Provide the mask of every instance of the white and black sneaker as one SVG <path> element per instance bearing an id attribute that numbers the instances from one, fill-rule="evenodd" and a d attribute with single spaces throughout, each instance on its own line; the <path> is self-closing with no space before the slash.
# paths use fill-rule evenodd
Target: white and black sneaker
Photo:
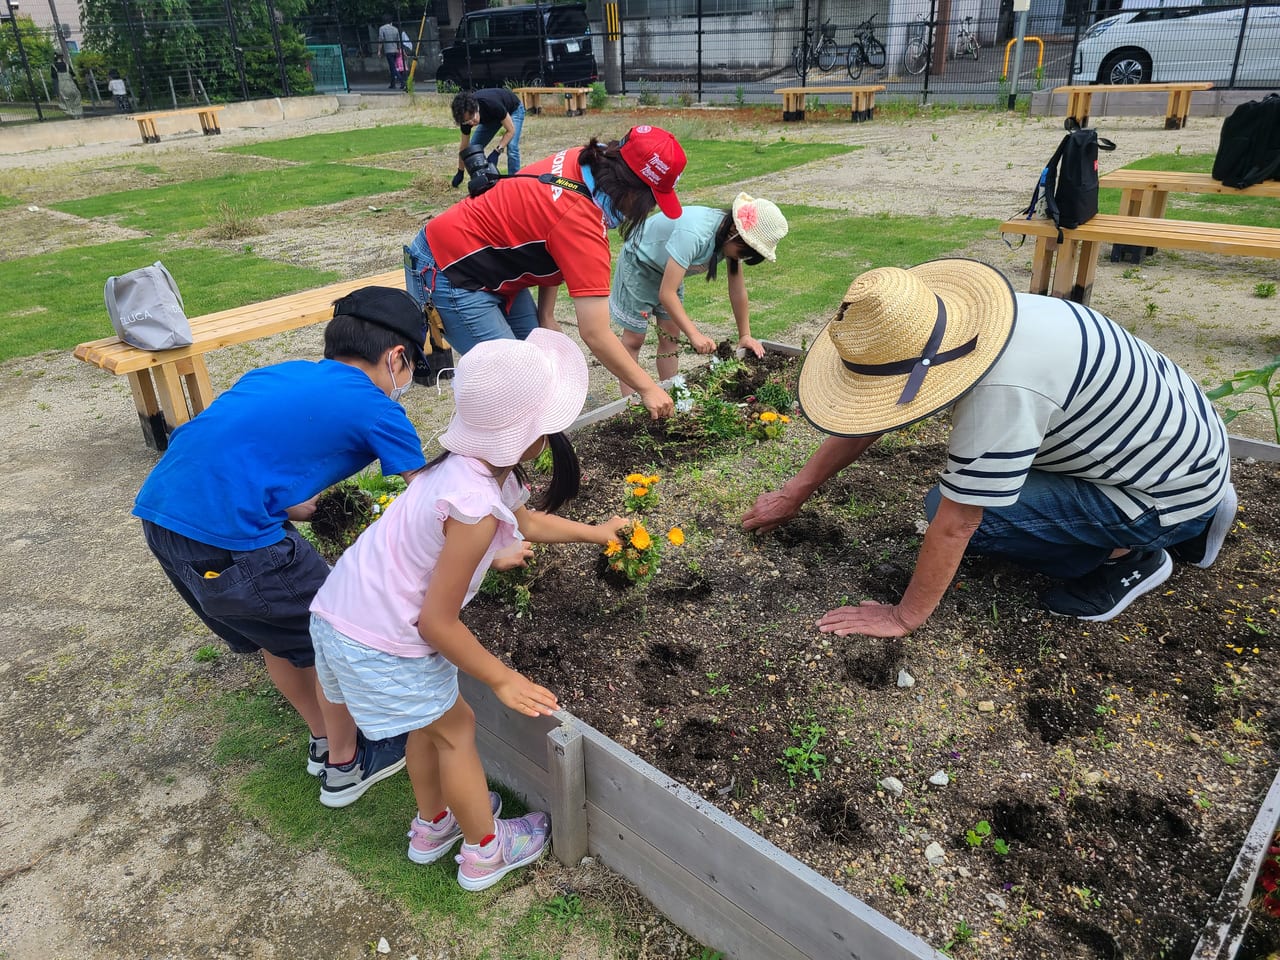
<path id="1" fill-rule="evenodd" d="M 1108 621 L 1128 607 L 1134 600 L 1164 583 L 1173 571 L 1173 561 L 1165 549 L 1136 550 L 1108 562 L 1085 576 L 1056 585 L 1041 596 L 1041 605 L 1051 613 L 1091 621 Z"/>
<path id="2" fill-rule="evenodd" d="M 312 776 L 319 776 L 323 771 L 328 758 L 328 741 L 326 737 L 317 738 L 309 734 L 308 755 L 306 769 L 308 774 Z"/>
<path id="3" fill-rule="evenodd" d="M 374 784 L 393 775 L 405 766 L 406 734 L 379 740 L 366 739 L 360 734 L 356 756 L 350 763 L 339 765 L 326 764 L 321 775 L 320 802 L 327 807 L 339 808 L 353 803 Z"/>
<path id="4" fill-rule="evenodd" d="M 1176 560 L 1203 568 L 1208 568 L 1214 563 L 1225 541 L 1226 536 L 1234 524 L 1238 507 L 1238 499 L 1233 483 L 1228 483 L 1224 495 L 1206 528 L 1197 537 L 1171 546 L 1170 551 Z"/>

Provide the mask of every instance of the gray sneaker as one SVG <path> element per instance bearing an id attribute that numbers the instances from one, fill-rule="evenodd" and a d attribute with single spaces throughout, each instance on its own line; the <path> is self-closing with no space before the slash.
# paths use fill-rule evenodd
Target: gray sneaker
<path id="1" fill-rule="evenodd" d="M 1170 549 L 1171 555 L 1180 562 L 1189 563 L 1201 568 L 1208 568 L 1214 563 L 1225 541 L 1226 536 L 1234 524 L 1238 507 L 1238 498 L 1233 484 L 1229 482 L 1222 499 L 1206 527 L 1196 538 L 1173 545 Z"/>
<path id="2" fill-rule="evenodd" d="M 328 758 L 328 740 L 324 737 L 319 738 L 309 735 L 308 754 L 306 768 L 308 775 L 318 776 L 323 772 Z"/>
<path id="3" fill-rule="evenodd" d="M 374 784 L 395 774 L 405 766 L 405 746 L 407 735 L 403 734 L 382 740 L 367 740 L 360 734 L 356 757 L 348 764 L 337 766 L 326 764 L 321 775 L 320 802 L 327 807 L 338 808 L 352 804 Z"/>

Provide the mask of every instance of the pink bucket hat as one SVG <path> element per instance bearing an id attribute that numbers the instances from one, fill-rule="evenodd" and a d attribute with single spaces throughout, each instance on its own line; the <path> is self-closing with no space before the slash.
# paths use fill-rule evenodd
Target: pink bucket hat
<path id="1" fill-rule="evenodd" d="M 440 437 L 441 446 L 454 453 L 478 458 L 496 467 L 514 466 L 527 448 L 541 436 L 566 430 L 582 410 L 588 387 L 587 361 L 571 339 L 559 332 L 536 327 L 525 340 L 504 339 L 480 342 L 459 359 L 453 380 L 455 411 L 447 429 Z"/>

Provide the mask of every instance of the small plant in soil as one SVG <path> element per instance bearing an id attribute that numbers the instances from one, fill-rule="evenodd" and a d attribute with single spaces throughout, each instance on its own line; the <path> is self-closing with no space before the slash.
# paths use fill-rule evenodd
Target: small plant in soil
<path id="1" fill-rule="evenodd" d="M 807 776 L 820 782 L 827 759 L 825 755 L 817 751 L 817 744 L 828 731 L 810 716 L 804 722 L 791 725 L 790 734 L 800 742 L 786 747 L 778 761 L 788 776 L 791 787 L 795 787 L 797 779 Z"/>
<path id="2" fill-rule="evenodd" d="M 1262 397 L 1270 413 L 1276 442 L 1280 442 L 1280 386 L 1274 382 L 1280 367 L 1280 354 L 1269 363 L 1256 369 L 1236 372 L 1225 382 L 1206 394 L 1213 402 L 1223 401 L 1248 394 Z M 1237 409 L 1225 403 L 1219 403 L 1219 411 L 1225 424 L 1230 424 L 1239 414 L 1254 408 L 1250 406 Z"/>
<path id="3" fill-rule="evenodd" d="M 621 575 L 630 584 L 645 584 L 658 573 L 661 554 L 661 545 L 645 527 L 642 520 L 637 519 L 621 529 L 619 539 L 609 541 L 603 551 L 608 570 Z M 683 532 L 676 526 L 668 534 L 668 540 L 676 546 L 683 542 Z"/>
<path id="4" fill-rule="evenodd" d="M 317 499 L 316 508 L 311 520 L 300 528 L 303 535 L 312 543 L 325 559 L 332 563 L 390 504 L 407 486 L 398 475 L 384 476 L 377 468 L 360 472 L 354 477 L 334 485 Z"/>
<path id="5" fill-rule="evenodd" d="M 628 487 L 624 500 L 624 506 L 627 511 L 635 513 L 645 513 L 657 506 L 659 498 L 657 486 L 661 479 L 657 474 L 648 474 L 633 473 L 626 476 L 625 481 Z"/>
<path id="6" fill-rule="evenodd" d="M 981 820 L 965 832 L 965 840 L 971 848 L 980 848 L 990 839 L 992 851 L 1001 856 L 1008 855 L 1010 849 L 1008 844 L 1004 839 L 994 836 L 990 823 L 986 820 Z"/>
<path id="7" fill-rule="evenodd" d="M 536 554 L 523 566 L 501 571 L 491 569 L 486 571 L 478 591 L 480 595 L 494 599 L 514 610 L 517 618 L 532 617 L 532 585 L 536 577 Z"/>

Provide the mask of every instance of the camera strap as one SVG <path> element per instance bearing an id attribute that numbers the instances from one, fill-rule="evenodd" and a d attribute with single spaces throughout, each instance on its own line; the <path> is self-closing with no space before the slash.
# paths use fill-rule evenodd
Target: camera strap
<path id="1" fill-rule="evenodd" d="M 589 197 L 593 197 L 593 192 L 585 183 L 562 176 L 550 173 L 545 173 L 540 175 L 522 174 L 507 174 L 503 179 L 510 179 L 521 178 L 536 179 L 541 182 Z"/>

